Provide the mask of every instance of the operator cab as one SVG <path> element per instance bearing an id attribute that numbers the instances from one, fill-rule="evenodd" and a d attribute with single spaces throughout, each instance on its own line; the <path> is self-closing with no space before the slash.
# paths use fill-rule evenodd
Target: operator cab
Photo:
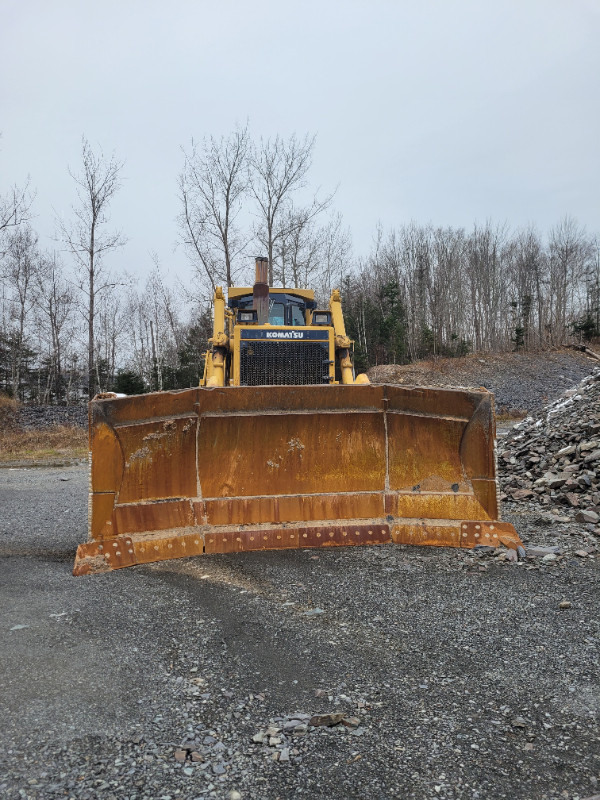
<path id="1" fill-rule="evenodd" d="M 303 326 L 307 325 L 306 311 L 316 308 L 316 301 L 285 292 L 270 291 L 269 298 L 269 312 L 268 321 L 271 326 Z M 253 309 L 254 298 L 252 294 L 236 297 L 230 297 L 228 304 L 231 309 L 240 311 Z"/>

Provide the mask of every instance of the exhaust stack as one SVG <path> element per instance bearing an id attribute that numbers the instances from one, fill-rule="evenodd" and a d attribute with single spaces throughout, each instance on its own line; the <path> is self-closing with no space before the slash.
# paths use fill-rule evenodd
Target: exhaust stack
<path id="1" fill-rule="evenodd" d="M 253 288 L 253 307 L 257 311 L 258 323 L 260 325 L 267 323 L 269 314 L 269 295 L 268 272 L 268 259 L 265 257 L 256 257 L 255 264 L 255 282 Z"/>

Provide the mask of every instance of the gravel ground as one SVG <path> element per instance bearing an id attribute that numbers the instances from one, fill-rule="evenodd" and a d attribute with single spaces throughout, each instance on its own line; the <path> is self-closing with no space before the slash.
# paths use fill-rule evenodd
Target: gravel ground
<path id="1" fill-rule="evenodd" d="M 509 504 L 505 517 L 515 523 L 527 545 L 558 546 L 562 552 L 547 560 L 538 555 L 516 565 L 491 556 L 444 549 L 394 546 L 200 557 L 76 579 L 70 575 L 76 544 L 85 539 L 87 474 L 82 466 L 57 469 L 0 469 L 0 603 L 3 611 L 0 629 L 0 798 L 192 799 L 197 798 L 380 798 L 580 799 L 600 792 L 599 558 L 596 540 L 584 525 L 554 523 L 542 511 Z M 339 725 L 311 727 L 306 716 L 331 713 L 345 719 Z"/>
<path id="2" fill-rule="evenodd" d="M 384 365 L 369 369 L 369 375 L 373 383 L 400 383 L 405 385 L 484 386 L 494 394 L 497 412 L 512 414 L 534 413 L 592 372 L 598 365 L 598 361 L 572 348 L 549 352 L 503 353 L 475 354 L 462 358 L 418 362 L 404 366 Z"/>

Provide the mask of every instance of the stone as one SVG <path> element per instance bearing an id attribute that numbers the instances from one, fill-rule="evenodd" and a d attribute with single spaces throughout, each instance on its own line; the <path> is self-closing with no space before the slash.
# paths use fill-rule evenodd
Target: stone
<path id="1" fill-rule="evenodd" d="M 318 608 L 310 609 L 308 610 L 303 613 L 303 616 L 308 617 L 313 617 L 321 615 L 325 613 L 323 609 L 316 607 Z"/>
<path id="2" fill-rule="evenodd" d="M 511 722 L 512 727 L 521 728 L 525 728 L 527 727 L 527 723 L 525 719 L 521 716 L 516 716 Z"/>
<path id="3" fill-rule="evenodd" d="M 570 445 L 563 448 L 557 452 L 557 457 L 563 457 L 568 456 L 575 453 L 576 452 L 576 448 L 574 445 Z"/>
<path id="4" fill-rule="evenodd" d="M 529 489 L 516 489 L 511 492 L 512 498 L 516 500 L 524 500 L 529 498 L 533 496 L 534 492 Z"/>
<path id="5" fill-rule="evenodd" d="M 572 605 L 570 601 L 564 600 L 563 600 L 558 604 L 558 608 L 563 610 L 571 608 Z"/>
<path id="6" fill-rule="evenodd" d="M 177 749 L 174 753 L 174 757 L 177 762 L 181 763 L 185 762 L 187 755 L 187 751 L 182 749 Z"/>
<path id="7" fill-rule="evenodd" d="M 566 480 L 567 479 L 563 476 L 558 475 L 554 476 L 546 481 L 547 484 L 550 489 L 557 489 L 561 487 L 565 484 Z"/>
<path id="8" fill-rule="evenodd" d="M 558 559 L 558 555 L 554 552 L 550 552 L 543 556 L 542 561 L 547 563 L 551 563 L 557 561 Z"/>
<path id="9" fill-rule="evenodd" d="M 496 548 L 492 546 L 487 545 L 483 545 L 476 545 L 473 549 L 474 553 L 480 556 L 490 555 L 494 555 L 496 552 Z"/>
<path id="10" fill-rule="evenodd" d="M 231 790 L 227 795 L 227 800 L 242 800 L 242 796 L 239 791 L 235 790 Z"/>
<path id="11" fill-rule="evenodd" d="M 331 713 L 329 714 L 315 715 L 310 718 L 309 725 L 313 727 L 326 726 L 331 727 L 340 724 L 344 718 L 345 715 L 341 713 Z"/>
<path id="12" fill-rule="evenodd" d="M 288 762 L 290 759 L 290 753 L 288 748 L 284 747 L 280 752 L 279 762 Z"/>
<path id="13" fill-rule="evenodd" d="M 527 555 L 534 557 L 542 557 L 549 554 L 554 554 L 559 555 L 561 551 L 558 546 L 546 547 L 548 546 L 527 546 Z"/>
<path id="14" fill-rule="evenodd" d="M 211 766 L 213 774 L 218 775 L 224 775 L 226 772 L 226 768 L 219 762 L 213 762 Z"/>
<path id="15" fill-rule="evenodd" d="M 600 515 L 590 509 L 580 509 L 575 516 L 575 521 L 585 523 L 589 523 L 593 524 L 597 523 L 600 519 Z"/>
<path id="16" fill-rule="evenodd" d="M 589 554 L 588 553 L 587 551 L 583 550 L 579 550 L 575 551 L 575 553 L 576 556 L 582 558 L 587 558 Z"/>
<path id="17" fill-rule="evenodd" d="M 349 716 L 343 718 L 341 722 L 344 726 L 352 728 L 358 728 L 360 724 L 360 719 L 357 717 Z"/>

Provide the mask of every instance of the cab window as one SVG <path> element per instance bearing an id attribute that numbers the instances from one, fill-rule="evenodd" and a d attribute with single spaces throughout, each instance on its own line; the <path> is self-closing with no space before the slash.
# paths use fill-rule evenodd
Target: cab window
<path id="1" fill-rule="evenodd" d="M 284 309 L 284 304 L 276 302 L 270 301 L 269 306 L 269 322 L 271 325 L 282 326 L 285 324 Z"/>
<path id="2" fill-rule="evenodd" d="M 292 303 L 291 308 L 291 326 L 301 326 L 305 325 L 305 321 L 304 316 L 300 307 Z"/>

